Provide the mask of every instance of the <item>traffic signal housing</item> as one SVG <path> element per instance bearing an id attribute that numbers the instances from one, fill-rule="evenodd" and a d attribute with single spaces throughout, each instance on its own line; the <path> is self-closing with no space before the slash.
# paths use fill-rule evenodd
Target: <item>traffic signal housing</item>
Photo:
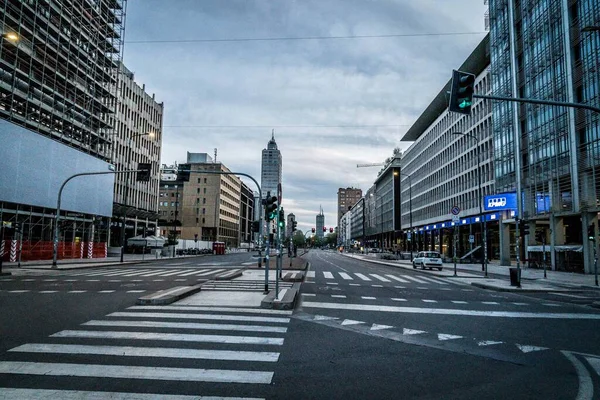
<path id="1" fill-rule="evenodd" d="M 279 215 L 278 224 L 280 228 L 284 228 L 285 224 L 285 217 L 283 208 L 280 208 Z"/>
<path id="2" fill-rule="evenodd" d="M 529 227 L 529 223 L 528 225 L 527 221 L 521 220 L 519 223 L 520 236 L 523 237 L 524 237 L 530 234 Z"/>
<path id="3" fill-rule="evenodd" d="M 297 223 L 294 219 L 292 222 L 292 232 L 296 231 L 297 229 Z"/>
<path id="4" fill-rule="evenodd" d="M 475 75 L 470 73 L 456 70 L 453 70 L 449 106 L 449 110 L 455 112 L 467 115 L 471 113 L 471 109 L 473 101 L 474 88 L 475 84 Z"/>
<path id="5" fill-rule="evenodd" d="M 330 227 L 329 230 L 330 233 L 333 233 L 333 228 Z"/>
<path id="6" fill-rule="evenodd" d="M 323 232 L 326 232 L 327 230 L 327 228 L 325 227 L 323 227 Z"/>
<path id="7" fill-rule="evenodd" d="M 316 229 L 314 228 L 312 228 L 312 233 L 315 233 L 316 231 Z"/>
<path id="8" fill-rule="evenodd" d="M 151 163 L 138 163 L 138 167 L 137 169 L 138 171 L 136 175 L 136 181 L 141 182 L 148 182 L 150 181 L 151 173 Z"/>
<path id="9" fill-rule="evenodd" d="M 252 232 L 258 233 L 260 229 L 260 221 L 253 221 L 252 224 Z"/>
<path id="10" fill-rule="evenodd" d="M 595 240 L 595 224 L 590 224 L 588 227 L 588 240 L 593 241 Z"/>
<path id="11" fill-rule="evenodd" d="M 270 192 L 267 192 L 267 196 L 265 200 L 265 220 L 268 221 L 274 220 L 276 216 L 277 204 L 277 197 L 273 196 L 270 195 Z"/>

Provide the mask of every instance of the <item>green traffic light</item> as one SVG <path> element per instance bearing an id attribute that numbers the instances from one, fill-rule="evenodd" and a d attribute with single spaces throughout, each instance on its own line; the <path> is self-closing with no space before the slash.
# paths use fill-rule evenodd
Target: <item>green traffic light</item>
<path id="1" fill-rule="evenodd" d="M 464 99 L 463 101 L 458 104 L 459 108 L 463 109 L 471 106 L 472 104 L 472 102 L 467 100 L 468 99 Z"/>

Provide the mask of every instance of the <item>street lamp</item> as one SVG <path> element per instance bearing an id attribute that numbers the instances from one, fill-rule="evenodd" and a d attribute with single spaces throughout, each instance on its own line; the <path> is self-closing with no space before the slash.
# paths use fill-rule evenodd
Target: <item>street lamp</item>
<path id="1" fill-rule="evenodd" d="M 121 237 L 120 244 L 121 248 L 120 261 L 122 263 L 124 262 L 125 236 L 125 228 L 127 212 L 127 207 L 129 192 L 129 173 L 124 178 L 125 188 L 123 207 L 123 215 L 121 229 Z M 153 140 L 155 136 L 155 132 L 147 132 L 143 133 L 135 134 L 129 137 L 128 144 L 131 148 L 134 138 L 144 136 L 148 136 Z"/>
<path id="2" fill-rule="evenodd" d="M 412 211 L 412 179 L 411 175 L 400 172 L 400 175 L 407 177 L 409 181 L 409 222 L 410 226 L 409 229 L 411 237 L 410 240 L 410 247 L 411 261 L 412 263 L 413 257 L 413 247 L 414 241 L 413 232 Z"/>
<path id="3" fill-rule="evenodd" d="M 458 135 L 462 135 L 473 139 L 476 141 L 477 155 L 477 164 L 478 178 L 479 194 L 478 198 L 480 219 L 480 224 L 483 237 L 483 250 L 482 269 L 485 273 L 485 277 L 489 276 L 488 275 L 487 266 L 487 227 L 482 208 L 483 198 L 481 175 L 481 171 L 480 164 L 481 160 L 480 147 L 479 145 L 480 141 L 477 137 L 471 134 L 460 132 L 454 132 L 451 134 Z"/>

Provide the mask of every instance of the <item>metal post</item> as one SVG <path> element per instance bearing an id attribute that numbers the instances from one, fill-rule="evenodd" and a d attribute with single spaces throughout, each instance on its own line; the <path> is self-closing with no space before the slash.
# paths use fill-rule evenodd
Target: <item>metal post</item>
<path id="1" fill-rule="evenodd" d="M 480 223 L 482 237 L 483 243 L 482 271 L 484 271 L 484 276 L 488 277 L 487 268 L 487 228 L 482 208 L 483 198 L 480 161 L 481 163 L 481 150 L 479 144 L 479 140 L 476 138 L 477 149 L 478 171 L 479 196 L 478 201 L 479 205 Z"/>
<path id="2" fill-rule="evenodd" d="M 121 235 L 120 242 L 121 250 L 120 259 L 120 263 L 124 263 L 124 257 L 125 235 L 125 228 L 127 212 L 127 206 L 129 190 L 129 176 L 126 174 L 125 179 L 124 208 L 122 218 Z"/>
<path id="3" fill-rule="evenodd" d="M 597 256 L 597 252 L 595 242 L 594 245 L 594 264 L 595 282 L 595 286 L 597 286 L 599 285 L 598 278 L 598 272 L 597 263 L 598 259 Z"/>
<path id="4" fill-rule="evenodd" d="M 457 239 L 456 232 L 457 228 L 455 225 L 453 228 L 453 254 L 454 270 L 454 274 L 453 276 L 457 277 L 457 271 L 456 252 L 456 245 Z"/>
<path id="5" fill-rule="evenodd" d="M 270 259 L 269 255 L 270 251 L 270 242 L 267 238 L 265 250 L 265 286 L 264 295 L 268 294 L 268 285 L 269 265 L 269 259 Z"/>
<path id="6" fill-rule="evenodd" d="M 544 273 L 544 278 L 547 278 L 547 274 L 546 259 L 545 247 L 546 237 L 545 228 L 543 231 L 542 243 L 543 251 L 543 255 Z"/>
<path id="7" fill-rule="evenodd" d="M 4 254 L 5 245 L 4 242 L 4 224 L 0 217 L 0 275 L 2 272 L 2 266 Z"/>
<path id="8" fill-rule="evenodd" d="M 516 254 L 517 274 L 517 287 L 521 287 L 521 281 L 520 254 L 520 249 L 519 244 L 520 240 L 519 231 L 519 218 L 515 218 L 516 224 L 516 229 L 515 233 L 516 239 L 515 243 L 516 247 Z M 520 199 L 518 199 L 518 204 L 520 203 Z"/>

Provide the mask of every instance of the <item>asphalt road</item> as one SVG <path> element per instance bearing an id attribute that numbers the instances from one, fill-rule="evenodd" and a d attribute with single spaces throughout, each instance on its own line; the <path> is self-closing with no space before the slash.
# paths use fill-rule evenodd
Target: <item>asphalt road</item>
<path id="1" fill-rule="evenodd" d="M 0 398 L 131 399 L 187 400 L 201 396 L 258 398 L 323 399 L 590 399 L 600 397 L 599 310 L 542 296 L 535 297 L 487 291 L 464 284 L 459 278 L 439 278 L 425 272 L 373 264 L 327 251 L 312 251 L 305 257 L 312 263 L 294 312 L 252 308 L 255 303 L 227 307 L 174 304 L 170 306 L 134 306 L 139 295 L 209 279 L 220 271 L 248 266 L 255 261 L 251 253 L 196 257 L 129 266 L 66 271 L 39 271 L 0 278 Z M 224 296 L 257 295 L 252 287 L 241 282 L 233 292 L 224 292 Z M 225 289 L 229 282 L 211 290 Z"/>

